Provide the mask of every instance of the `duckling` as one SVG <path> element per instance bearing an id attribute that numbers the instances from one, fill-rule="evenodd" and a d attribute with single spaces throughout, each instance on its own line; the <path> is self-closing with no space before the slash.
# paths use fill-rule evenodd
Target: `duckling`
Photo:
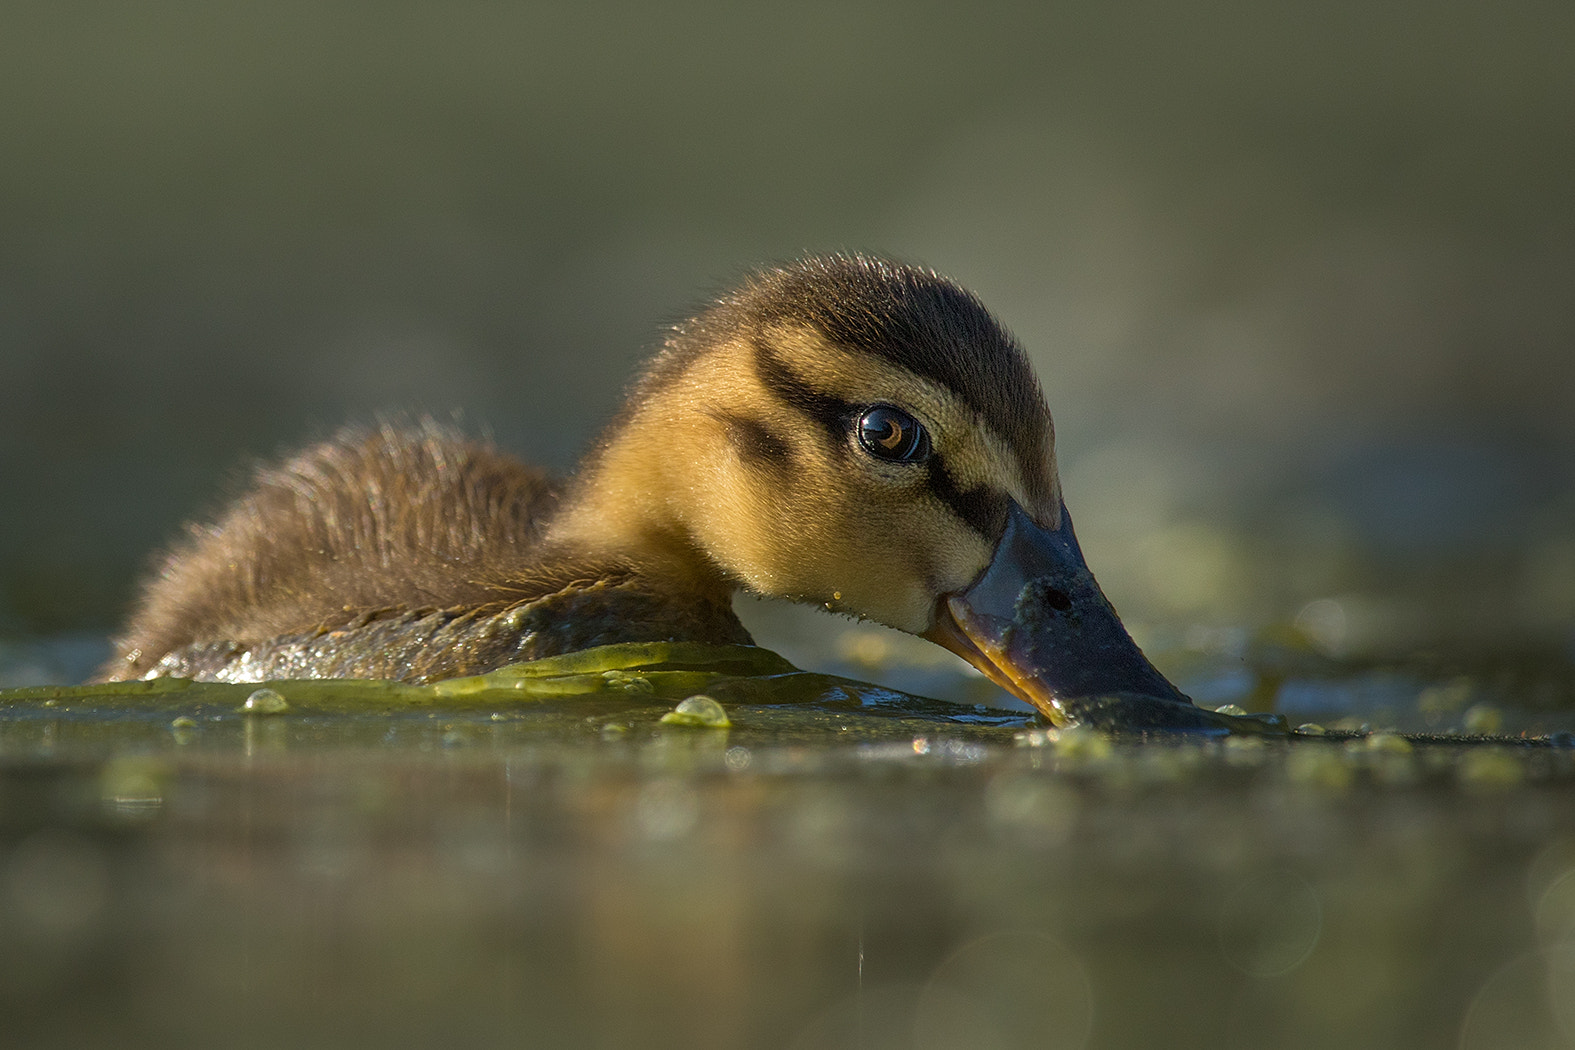
<path id="1" fill-rule="evenodd" d="M 919 635 L 951 649 L 1060 725 L 1074 720 L 1077 699 L 1114 694 L 1191 705 L 1139 652 L 1085 565 L 1061 493 L 1050 412 L 1021 346 L 972 293 L 932 271 L 860 255 L 831 255 L 762 271 L 673 329 L 577 472 L 565 484 L 434 421 L 349 430 L 255 476 L 252 486 L 210 526 L 193 526 L 143 590 L 101 681 L 173 676 L 233 683 L 308 677 L 365 677 L 420 682 L 485 672 L 512 663 L 609 643 L 672 640 L 753 644 L 730 604 L 736 591 L 818 605 Z"/>

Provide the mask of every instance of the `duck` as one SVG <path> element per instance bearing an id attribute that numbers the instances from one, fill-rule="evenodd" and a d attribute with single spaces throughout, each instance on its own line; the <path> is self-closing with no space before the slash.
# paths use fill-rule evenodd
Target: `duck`
<path id="1" fill-rule="evenodd" d="M 1192 703 L 1141 654 L 1085 563 L 1062 495 L 1051 414 L 1023 346 L 972 292 L 931 270 L 865 254 L 812 256 L 756 271 L 670 331 L 630 387 L 623 406 L 571 476 L 561 481 L 453 427 L 427 418 L 349 428 L 253 475 L 250 486 L 211 522 L 190 525 L 143 586 L 99 682 L 175 677 L 228 683 L 307 678 L 367 678 L 419 683 L 485 673 L 506 665 L 614 643 L 676 641 L 753 645 L 732 607 L 735 592 L 805 603 L 923 637 L 954 652 L 1058 726 L 1076 723 L 1078 704 L 1096 696 L 1187 708 Z"/>

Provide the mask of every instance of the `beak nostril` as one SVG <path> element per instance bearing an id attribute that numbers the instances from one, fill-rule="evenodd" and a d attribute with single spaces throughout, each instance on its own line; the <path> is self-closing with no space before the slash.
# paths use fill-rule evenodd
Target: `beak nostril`
<path id="1" fill-rule="evenodd" d="M 1044 601 L 1053 609 L 1064 612 L 1072 608 L 1072 600 L 1065 592 L 1053 587 L 1047 587 L 1042 593 Z"/>

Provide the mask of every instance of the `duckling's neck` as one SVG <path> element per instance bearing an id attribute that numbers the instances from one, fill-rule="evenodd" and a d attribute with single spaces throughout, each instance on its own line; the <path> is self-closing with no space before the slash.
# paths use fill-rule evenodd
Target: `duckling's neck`
<path id="1" fill-rule="evenodd" d="M 699 594 L 714 602 L 726 603 L 738 584 L 700 545 L 686 519 L 689 509 L 681 504 L 691 493 L 672 487 L 671 465 L 660 462 L 661 449 L 646 450 L 629 441 L 615 441 L 605 447 L 571 484 L 561 508 L 548 525 L 543 545 L 565 559 L 578 562 L 625 565 L 658 585 L 671 584 L 679 594 Z"/>

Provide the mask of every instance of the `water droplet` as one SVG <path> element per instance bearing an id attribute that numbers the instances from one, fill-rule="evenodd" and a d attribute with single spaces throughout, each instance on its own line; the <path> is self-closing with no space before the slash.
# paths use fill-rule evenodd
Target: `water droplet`
<path id="1" fill-rule="evenodd" d="M 661 722 L 665 724 L 709 728 L 729 728 L 731 723 L 723 707 L 714 698 L 701 694 L 684 699 L 672 711 L 662 716 Z"/>
<path id="2" fill-rule="evenodd" d="M 283 695 L 276 690 L 264 687 L 254 691 L 248 695 L 240 710 L 245 713 L 256 714 L 279 714 L 289 710 L 289 704 Z"/>
<path id="3" fill-rule="evenodd" d="M 196 720 L 188 716 L 177 716 L 170 724 L 171 733 L 176 744 L 183 746 L 189 744 L 199 736 L 199 726 Z"/>
<path id="4" fill-rule="evenodd" d="M 148 817 L 157 813 L 163 802 L 163 786 L 169 775 L 169 768 L 153 758 L 141 756 L 126 756 L 110 760 L 102 769 L 99 780 L 101 797 L 105 803 L 120 815 L 136 818 Z"/>

